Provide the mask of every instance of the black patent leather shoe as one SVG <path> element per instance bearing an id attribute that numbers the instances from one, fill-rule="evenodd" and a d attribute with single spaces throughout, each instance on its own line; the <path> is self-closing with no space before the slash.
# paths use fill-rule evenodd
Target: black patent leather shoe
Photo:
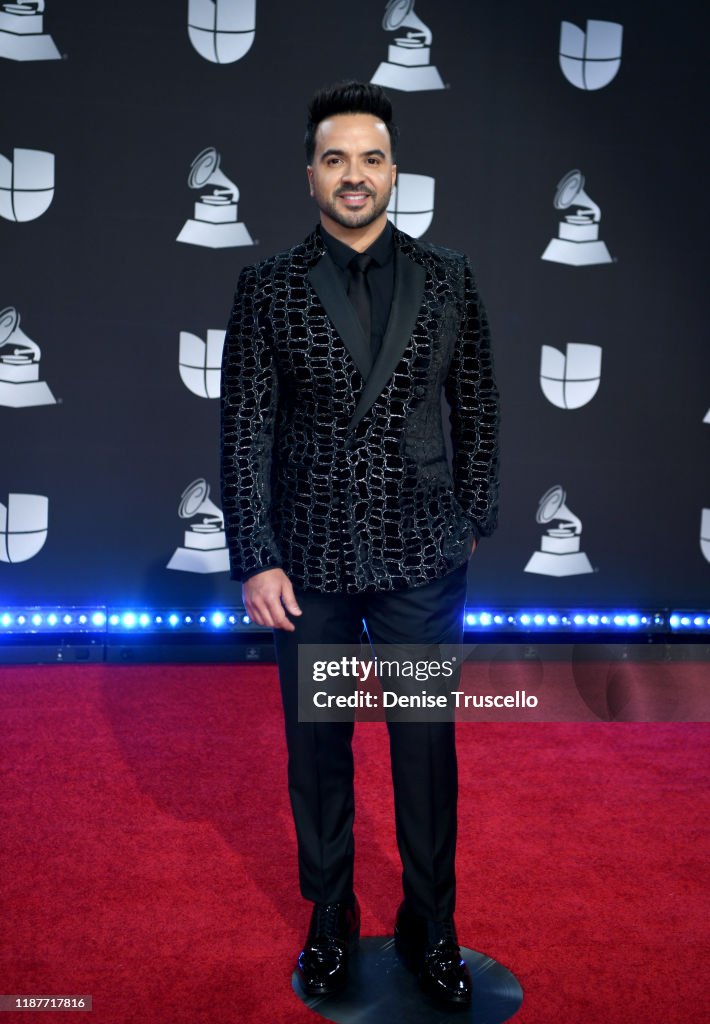
<path id="1" fill-rule="evenodd" d="M 297 969 L 300 985 L 305 994 L 312 996 L 327 996 L 340 991 L 347 985 L 349 957 L 358 948 L 360 927 L 360 910 L 357 898 L 353 897 L 352 902 L 320 903 L 314 904 L 306 943 L 298 958 Z"/>
<path id="2" fill-rule="evenodd" d="M 411 912 L 403 901 L 397 914 L 394 933 L 396 950 L 406 966 L 418 976 L 422 989 L 440 1004 L 446 1005 L 449 1009 L 470 1007 L 472 997 L 472 985 L 468 967 L 462 959 L 453 918 L 449 918 L 441 922 L 433 922 Z"/>

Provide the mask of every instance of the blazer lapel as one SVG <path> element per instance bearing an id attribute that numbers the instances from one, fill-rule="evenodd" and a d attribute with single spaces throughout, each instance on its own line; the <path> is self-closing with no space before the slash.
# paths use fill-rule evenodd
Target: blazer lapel
<path id="1" fill-rule="evenodd" d="M 372 368 L 372 358 L 369 340 L 365 336 L 362 326 L 338 276 L 338 270 L 327 252 L 324 252 L 319 261 L 308 270 L 308 278 L 323 305 L 328 316 L 352 357 L 363 378 L 367 380 Z"/>
<path id="2" fill-rule="evenodd" d="M 307 273 L 309 282 L 318 296 L 329 318 L 353 359 L 365 382 L 348 428 L 353 430 L 380 394 L 400 360 L 413 333 L 423 300 L 426 272 L 423 266 L 409 258 L 401 247 L 411 248 L 412 239 L 395 229 L 395 277 L 392 307 L 381 349 L 373 365 L 370 343 L 365 337 L 361 324 L 345 291 L 337 270 L 317 232 L 313 232 L 305 241 L 304 252 L 309 268 Z"/>
<path id="3" fill-rule="evenodd" d="M 398 364 L 414 330 L 423 299 L 426 271 L 421 265 L 412 261 L 397 247 L 395 251 L 395 278 L 392 308 L 380 351 L 359 397 L 349 428 L 353 430 L 375 401 Z"/>

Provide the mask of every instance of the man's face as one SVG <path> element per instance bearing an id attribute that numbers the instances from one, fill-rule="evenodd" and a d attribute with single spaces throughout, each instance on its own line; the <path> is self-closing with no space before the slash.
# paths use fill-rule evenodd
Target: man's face
<path id="1" fill-rule="evenodd" d="M 386 211 L 396 177 L 396 166 L 392 162 L 390 137 L 387 127 L 381 120 L 370 114 L 341 114 L 323 121 L 317 126 L 313 164 L 307 168 L 310 191 L 321 211 L 321 219 L 326 230 L 332 222 L 347 228 L 362 228 L 381 218 L 384 226 Z"/>

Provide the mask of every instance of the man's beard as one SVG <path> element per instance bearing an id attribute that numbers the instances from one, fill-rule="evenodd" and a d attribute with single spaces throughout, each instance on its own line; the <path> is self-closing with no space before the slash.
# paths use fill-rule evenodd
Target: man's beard
<path id="1" fill-rule="evenodd" d="M 392 189 L 390 188 L 387 193 L 380 198 L 376 198 L 370 211 L 350 211 L 344 210 L 337 205 L 337 201 L 335 197 L 326 201 L 318 201 L 319 208 L 334 221 L 344 227 L 353 229 L 367 226 L 381 216 L 386 210 L 390 200 Z M 343 189 L 344 193 L 358 191 L 358 189 Z M 367 196 L 373 196 L 372 192 L 367 191 Z"/>

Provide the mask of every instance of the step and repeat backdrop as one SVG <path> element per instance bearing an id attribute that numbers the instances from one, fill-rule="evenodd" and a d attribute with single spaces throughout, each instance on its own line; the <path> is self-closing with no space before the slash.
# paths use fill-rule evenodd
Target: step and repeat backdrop
<path id="1" fill-rule="evenodd" d="M 527 607 L 702 607 L 710 603 L 710 352 L 703 315 L 707 260 L 705 76 L 708 20 L 695 3 L 545 2 L 362 0 L 356 6 L 307 0 L 189 0 L 144 4 L 16 0 L 0 3 L 0 70 L 4 103 L 0 139 L 0 430 L 0 602 L 6 604 L 91 602 L 186 606 L 240 602 L 240 586 L 230 581 L 219 494 L 219 369 L 225 329 L 240 269 L 304 238 L 318 218 L 307 191 L 302 142 L 306 104 L 315 88 L 345 78 L 377 82 L 390 91 L 401 132 L 399 176 L 389 215 L 404 232 L 469 253 L 489 312 L 502 400 L 501 527 L 471 559 L 469 603 Z"/>

